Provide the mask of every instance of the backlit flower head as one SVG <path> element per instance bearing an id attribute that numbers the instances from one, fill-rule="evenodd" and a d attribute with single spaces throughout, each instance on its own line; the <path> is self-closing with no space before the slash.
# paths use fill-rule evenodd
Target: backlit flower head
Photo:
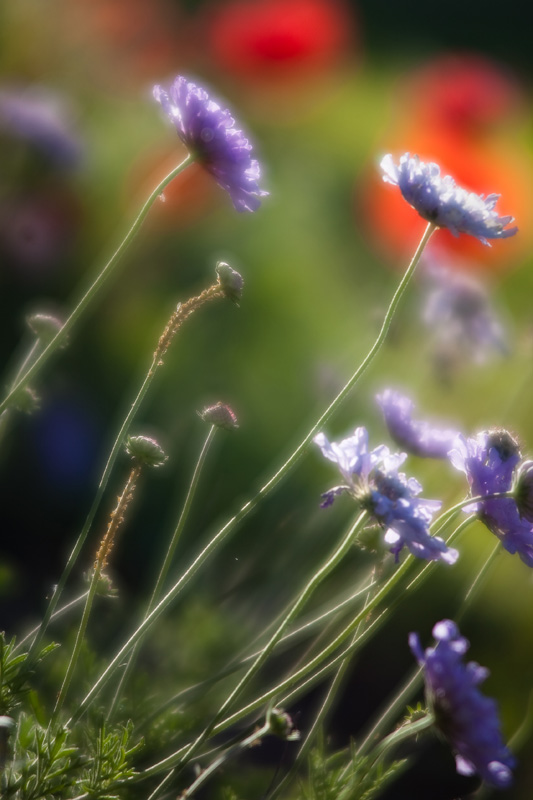
<path id="1" fill-rule="evenodd" d="M 425 219 L 438 227 L 447 228 L 455 237 L 464 232 L 476 238 L 485 245 L 491 246 L 488 239 L 504 239 L 517 233 L 518 227 L 506 228 L 513 221 L 513 217 L 509 216 L 500 217 L 494 209 L 500 195 L 492 194 L 485 197 L 457 186 L 450 176 L 441 177 L 439 165 L 431 162 L 427 163 L 420 161 L 419 157 L 407 153 L 401 156 L 398 166 L 394 163 L 392 155 L 388 154 L 381 161 L 384 181 L 398 186 L 405 200 Z"/>
<path id="2" fill-rule="evenodd" d="M 364 426 L 355 430 L 354 435 L 338 443 L 330 442 L 323 433 L 317 435 L 314 440 L 328 460 L 336 463 L 342 476 L 346 483 L 334 487 L 323 494 L 322 508 L 330 506 L 339 494 L 348 493 L 385 529 L 385 540 L 396 560 L 405 545 L 414 556 L 428 560 L 441 560 L 451 564 L 459 557 L 457 551 L 447 547 L 442 538 L 430 536 L 429 528 L 433 515 L 440 507 L 440 502 L 418 498 L 423 487 L 413 478 L 408 478 L 397 470 L 407 457 L 405 453 L 390 453 L 389 448 L 383 445 L 368 451 L 368 435 Z"/>
<path id="3" fill-rule="evenodd" d="M 474 662 L 463 663 L 462 658 L 469 648 L 469 641 L 461 635 L 456 624 L 448 619 L 434 625 L 433 634 L 438 643 L 423 651 L 418 635 L 412 632 L 409 637 L 409 645 L 414 655 L 424 670 L 426 693 L 429 704 L 435 716 L 435 724 L 448 741 L 454 751 L 457 771 L 462 775 L 469 776 L 477 773 L 487 783 L 498 788 L 505 788 L 512 783 L 512 769 L 516 762 L 502 739 L 496 704 L 494 700 L 483 695 L 477 687 L 489 675 L 488 670 Z"/>
<path id="4" fill-rule="evenodd" d="M 449 455 L 452 465 L 466 474 L 473 496 L 482 496 L 511 491 L 514 476 L 521 458 L 518 444 L 508 432 L 503 430 L 481 432 L 476 437 L 467 439 L 459 435 Z M 476 512 L 488 529 L 500 539 L 504 548 L 512 554 L 518 553 L 522 561 L 533 568 L 533 525 L 525 516 L 521 516 L 516 500 L 512 497 L 507 498 L 491 498 L 469 505 L 464 509 L 467 513 Z"/>
<path id="5" fill-rule="evenodd" d="M 412 454 L 422 457 L 437 458 L 446 458 L 453 445 L 459 431 L 442 427 L 436 427 L 426 421 L 413 420 L 412 415 L 414 408 L 414 404 L 409 398 L 394 390 L 387 389 L 375 398 L 381 407 L 389 433 L 396 443 L 403 447 Z"/>
<path id="6" fill-rule="evenodd" d="M 206 91 L 179 75 L 174 81 L 168 93 L 159 85 L 154 86 L 154 96 L 176 127 L 178 135 L 191 154 L 216 180 L 229 194 L 237 211 L 255 211 L 260 205 L 260 198 L 269 193 L 260 189 L 258 183 L 261 173 L 258 161 L 252 157 L 252 146 L 242 132 L 235 127 L 235 122 L 230 112 L 211 99 Z"/>

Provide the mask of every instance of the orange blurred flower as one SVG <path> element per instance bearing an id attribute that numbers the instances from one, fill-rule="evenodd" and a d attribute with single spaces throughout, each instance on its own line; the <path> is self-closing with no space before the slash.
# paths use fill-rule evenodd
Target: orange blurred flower
<path id="1" fill-rule="evenodd" d="M 401 108 L 394 121 L 394 134 L 388 138 L 383 150 L 397 156 L 407 151 L 418 155 L 423 162 L 432 161 L 440 166 L 442 175 L 451 175 L 458 185 L 478 194 L 499 193 L 498 214 L 514 216 L 519 233 L 504 243 L 496 242 L 490 249 L 469 236 L 454 237 L 448 230 L 438 230 L 430 243 L 450 255 L 453 266 L 453 255 L 481 270 L 503 271 L 517 264 L 530 248 L 532 241 L 533 165 L 517 134 L 516 123 L 520 110 L 520 89 L 505 70 L 478 56 L 445 56 L 431 63 L 400 85 Z M 413 252 L 423 233 L 426 223 L 403 199 L 400 193 L 383 183 L 377 167 L 372 166 L 363 177 L 357 191 L 358 212 L 371 241 L 391 263 L 402 267 Z"/>

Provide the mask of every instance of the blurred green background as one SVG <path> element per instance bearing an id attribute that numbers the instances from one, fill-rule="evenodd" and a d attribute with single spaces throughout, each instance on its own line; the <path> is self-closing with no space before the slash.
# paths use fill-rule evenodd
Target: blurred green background
<path id="1" fill-rule="evenodd" d="M 507 427 L 519 436 L 525 456 L 533 450 L 531 402 L 533 340 L 531 237 L 533 178 L 530 45 L 525 26 L 457 1 L 439 9 L 422 3 L 198 2 L 123 0 L 4 0 L 0 8 L 0 254 L 1 352 L 7 379 L 32 342 L 23 318 L 36 309 L 65 314 L 159 179 L 183 157 L 183 148 L 150 93 L 155 82 L 168 86 L 176 73 L 192 77 L 224 101 L 253 141 L 270 195 L 255 214 L 237 214 L 223 191 L 197 170 L 178 179 L 156 206 L 113 280 L 35 386 L 41 409 L 30 415 L 18 414 L 2 443 L 2 625 L 11 632 L 37 617 L 87 512 L 114 434 L 148 367 L 156 342 L 174 306 L 213 282 L 215 261 L 225 260 L 242 273 L 246 283 L 240 308 L 222 302 L 200 310 L 181 331 L 132 430 L 157 436 L 170 458 L 165 469 L 146 478 L 134 515 L 115 556 L 114 575 L 125 619 L 134 611 L 145 587 L 149 586 L 207 429 L 196 412 L 219 399 L 232 405 L 241 425 L 235 434 L 218 434 L 182 544 L 179 565 L 186 565 L 206 540 L 281 464 L 352 373 L 376 337 L 385 309 L 416 242 L 418 219 L 381 184 L 377 167 L 382 154 L 409 151 L 432 157 L 476 192 L 502 192 L 499 209 L 517 217 L 519 235 L 488 250 L 476 241 L 442 239 L 440 256 L 446 264 L 466 263 L 469 274 L 486 283 L 507 332 L 508 352 L 475 364 L 460 347 L 443 370 L 433 332 L 423 321 L 424 283 L 416 280 L 402 304 L 384 351 L 331 423 L 328 433 L 335 440 L 364 423 L 374 444 L 390 443 L 373 396 L 386 386 L 402 388 L 416 400 L 422 415 L 446 419 L 469 435 L 492 425 Z M 313 451 L 209 563 L 176 623 L 184 638 L 213 635 L 221 650 L 229 631 L 241 642 L 287 602 L 351 517 L 348 501 L 321 513 L 318 497 L 337 477 Z M 461 560 L 404 603 L 357 666 L 331 724 L 331 746 L 343 746 L 411 666 L 406 634 L 415 628 L 427 643 L 434 621 L 455 615 L 463 593 L 491 548 L 491 534 L 474 525 L 460 543 Z M 472 657 L 492 669 L 486 692 L 498 697 L 507 735 L 519 728 L 531 687 L 533 592 L 530 569 L 504 552 L 462 626 L 472 643 Z M 16 126 L 5 110 L 13 95 L 44 104 L 70 148 L 68 159 Z M 451 501 L 464 493 L 463 481 L 446 466 L 412 458 L 406 469 L 424 483 L 424 496 Z M 83 565 L 90 566 L 98 535 L 128 467 L 124 459 L 117 468 Z M 531 797 L 530 744 L 521 753 L 514 797 Z M 338 574 L 348 589 L 360 570 L 357 552 Z M 434 790 L 425 786 L 392 789 L 390 796 L 426 797 Z"/>

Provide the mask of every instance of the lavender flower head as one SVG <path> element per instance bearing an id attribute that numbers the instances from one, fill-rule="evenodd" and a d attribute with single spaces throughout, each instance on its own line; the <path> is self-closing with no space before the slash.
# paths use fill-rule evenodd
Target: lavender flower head
<path id="1" fill-rule="evenodd" d="M 314 440 L 326 458 L 336 464 L 345 482 L 323 494 L 322 508 L 330 506 L 338 495 L 346 492 L 371 513 L 374 518 L 385 530 L 385 539 L 397 562 L 404 545 L 415 556 L 428 560 L 441 560 L 451 565 L 459 557 L 457 551 L 447 547 L 442 538 L 430 536 L 429 527 L 435 512 L 440 508 L 441 502 L 418 498 L 423 487 L 413 478 L 408 478 L 397 470 L 407 457 L 405 453 L 390 453 L 389 448 L 383 445 L 368 451 L 368 433 L 363 426 L 355 430 L 354 435 L 338 443 L 330 442 L 323 433 L 317 435 Z"/>
<path id="2" fill-rule="evenodd" d="M 436 427 L 426 421 L 413 420 L 412 415 L 414 408 L 414 404 L 409 398 L 394 390 L 387 389 L 375 398 L 382 409 L 389 433 L 396 443 L 403 447 L 409 452 L 420 457 L 446 459 L 459 432 L 451 429 Z"/>
<path id="3" fill-rule="evenodd" d="M 501 430 L 482 432 L 475 437 L 467 439 L 459 435 L 449 455 L 452 466 L 466 474 L 473 496 L 481 496 L 511 491 L 515 474 L 521 458 L 518 445 L 508 432 Z M 463 508 L 466 513 L 475 512 L 488 529 L 500 539 L 504 548 L 511 554 L 517 553 L 523 562 L 533 568 L 533 524 L 522 515 L 514 497 L 506 498 L 489 498 Z"/>
<path id="4" fill-rule="evenodd" d="M 67 107 L 62 97 L 47 89 L 33 86 L 25 89 L 5 88 L 0 89 L 0 131 L 5 131 L 11 136 L 28 142 L 41 152 L 55 165 L 62 168 L 71 168 L 78 165 L 83 155 L 83 148 L 79 137 L 76 133 Z"/>
<path id="5" fill-rule="evenodd" d="M 437 342 L 439 349 L 464 360 L 465 354 L 471 362 L 483 363 L 494 353 L 505 354 L 509 351 L 505 329 L 492 306 L 488 292 L 483 284 L 470 275 L 430 264 L 424 274 L 429 277 L 430 283 L 423 310 L 423 320 Z"/>
<path id="6" fill-rule="evenodd" d="M 462 658 L 469 648 L 469 641 L 461 636 L 456 624 L 448 619 L 434 625 L 433 633 L 438 644 L 423 651 L 417 633 L 410 633 L 409 645 L 420 665 L 424 667 L 426 692 L 428 702 L 435 716 L 436 725 L 450 743 L 455 755 L 457 772 L 468 777 L 476 773 L 489 784 L 497 788 L 505 788 L 511 784 L 515 760 L 504 743 L 501 735 L 496 702 L 479 692 L 478 686 L 489 675 L 488 670 L 474 662 L 462 663 Z"/>
<path id="7" fill-rule="evenodd" d="M 154 86 L 153 94 L 175 126 L 179 137 L 193 156 L 216 180 L 229 194 L 237 211 L 256 211 L 260 205 L 259 198 L 269 193 L 259 188 L 258 182 L 261 176 L 259 162 L 251 157 L 252 146 L 242 132 L 235 127 L 235 121 L 228 110 L 223 108 L 209 97 L 206 91 L 179 75 L 174 81 L 168 94 L 160 85 Z"/>
<path id="8" fill-rule="evenodd" d="M 441 177 L 439 165 L 431 162 L 427 163 L 420 161 L 419 157 L 407 153 L 401 156 L 398 166 L 394 163 L 392 155 L 388 154 L 381 161 L 384 181 L 398 186 L 405 200 L 418 212 L 420 216 L 438 227 L 447 228 L 456 237 L 461 233 L 466 233 L 475 237 L 484 245 L 490 246 L 488 239 L 504 239 L 517 233 L 518 227 L 506 228 L 514 219 L 510 216 L 500 217 L 494 209 L 500 195 L 492 194 L 485 197 L 458 187 L 450 176 Z"/>

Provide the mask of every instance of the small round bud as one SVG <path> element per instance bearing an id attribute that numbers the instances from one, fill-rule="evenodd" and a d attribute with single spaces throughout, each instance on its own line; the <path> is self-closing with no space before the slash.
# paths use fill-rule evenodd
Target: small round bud
<path id="1" fill-rule="evenodd" d="M 40 339 L 46 342 L 50 342 L 63 327 L 63 323 L 56 317 L 50 314 L 40 313 L 34 313 L 26 318 L 26 322 L 33 333 Z"/>
<path id="2" fill-rule="evenodd" d="M 533 461 L 527 460 L 521 465 L 518 473 L 515 491 L 515 500 L 520 516 L 527 520 L 528 522 L 533 523 Z"/>
<path id="3" fill-rule="evenodd" d="M 218 262 L 216 266 L 216 271 L 218 278 L 218 282 L 228 298 L 238 305 L 238 302 L 241 298 L 244 281 L 241 275 L 224 262 Z"/>
<path id="4" fill-rule="evenodd" d="M 502 461 L 506 461 L 512 457 L 520 456 L 520 449 L 518 441 L 507 431 L 505 429 L 497 428 L 489 431 L 489 435 L 487 441 L 487 448 L 495 447 Z"/>
<path id="5" fill-rule="evenodd" d="M 158 467 L 164 464 L 167 458 L 163 450 L 155 439 L 144 436 L 129 436 L 126 441 L 125 447 L 128 454 L 136 460 L 148 466 Z"/>
<path id="6" fill-rule="evenodd" d="M 206 408 L 198 414 L 203 420 L 226 430 L 233 430 L 239 427 L 235 413 L 233 411 L 228 405 L 219 402 L 214 405 Z"/>
<path id="7" fill-rule="evenodd" d="M 267 721 L 270 729 L 270 733 L 286 741 L 294 741 L 300 739 L 300 733 L 295 727 L 290 715 L 281 709 L 273 708 L 267 713 Z"/>

